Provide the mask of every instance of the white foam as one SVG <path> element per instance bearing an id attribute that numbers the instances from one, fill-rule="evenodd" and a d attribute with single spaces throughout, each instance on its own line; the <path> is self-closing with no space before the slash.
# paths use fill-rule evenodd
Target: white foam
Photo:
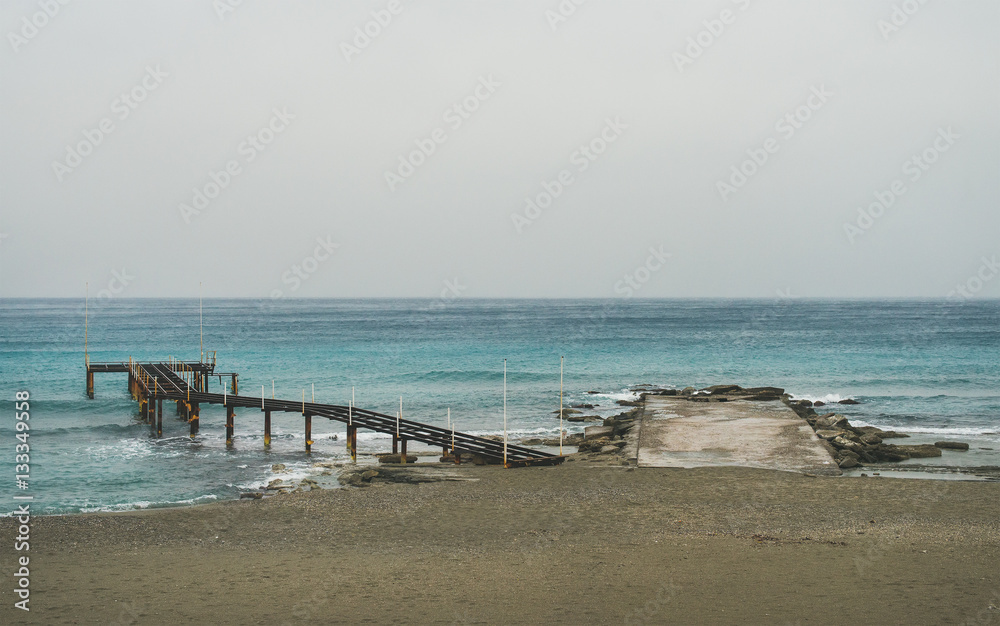
<path id="1" fill-rule="evenodd" d="M 802 395 L 793 395 L 792 397 L 796 400 L 808 400 L 813 402 L 820 401 L 826 404 L 835 404 L 841 401 L 849 398 L 849 396 L 844 396 L 834 393 L 819 395 L 812 395 L 808 394 Z"/>

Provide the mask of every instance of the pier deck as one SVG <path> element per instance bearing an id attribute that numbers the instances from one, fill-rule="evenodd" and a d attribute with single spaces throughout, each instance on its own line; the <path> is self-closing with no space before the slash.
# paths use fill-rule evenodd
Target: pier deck
<path id="1" fill-rule="evenodd" d="M 311 426 L 313 417 L 327 418 L 347 425 L 347 445 L 352 458 L 356 458 L 358 427 L 392 436 L 392 451 L 405 461 L 407 442 L 411 440 L 442 448 L 443 452 L 459 463 L 462 453 L 469 453 L 488 462 L 501 462 L 510 467 L 560 464 L 564 457 L 516 445 L 506 444 L 493 440 L 355 407 L 310 402 L 238 395 L 238 375 L 234 373 L 217 373 L 214 360 L 208 363 L 176 361 L 138 363 L 134 361 L 97 363 L 87 362 L 87 395 L 94 398 L 94 373 L 129 373 L 129 391 L 140 406 L 140 414 L 151 425 L 155 436 L 162 436 L 163 400 L 176 402 L 178 411 L 190 424 L 191 436 L 195 436 L 199 428 L 200 404 L 213 404 L 226 406 L 226 444 L 232 446 L 235 426 L 235 409 L 259 409 L 264 415 L 264 446 L 270 446 L 270 420 L 272 411 L 302 414 L 304 422 L 306 452 L 311 451 Z M 207 382 L 210 377 L 232 377 L 231 388 L 234 393 L 209 393 Z"/>

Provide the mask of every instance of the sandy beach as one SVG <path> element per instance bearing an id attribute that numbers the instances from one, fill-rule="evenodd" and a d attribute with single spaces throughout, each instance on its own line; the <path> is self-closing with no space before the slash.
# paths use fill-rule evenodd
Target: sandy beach
<path id="1" fill-rule="evenodd" d="M 987 624 L 1000 619 L 1000 483 L 874 478 L 833 478 L 745 468 L 628 468 L 582 455 L 560 467 L 507 470 L 492 466 L 430 467 L 424 470 L 469 479 L 417 484 L 376 484 L 177 509 L 36 518 L 32 530 L 31 613 L 15 610 L 10 582 L 0 590 L 3 623 L 226 624 L 370 623 L 568 623 Z M 9 582 L 12 548 L 4 541 L 1 559 Z M 13 531 L 11 518 L 0 520 L 5 537 Z"/>

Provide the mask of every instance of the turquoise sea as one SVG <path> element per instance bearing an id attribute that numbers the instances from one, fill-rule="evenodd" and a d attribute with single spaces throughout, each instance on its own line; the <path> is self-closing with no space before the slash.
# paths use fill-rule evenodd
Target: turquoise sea
<path id="1" fill-rule="evenodd" d="M 841 301 L 782 298 L 773 300 L 205 300 L 204 305 L 204 348 L 217 352 L 218 371 L 240 373 L 240 395 L 271 394 L 272 381 L 278 398 L 316 397 L 316 401 L 347 404 L 354 386 L 358 406 L 394 415 L 402 396 L 404 417 L 444 425 L 448 409 L 459 430 L 496 434 L 503 429 L 503 359 L 507 358 L 509 430 L 512 436 L 557 435 L 561 355 L 565 357 L 566 404 L 593 403 L 602 417 L 621 411 L 614 401 L 635 397 L 629 388 L 644 384 L 682 387 L 729 383 L 780 386 L 797 397 L 830 402 L 853 397 L 861 404 L 833 406 L 853 421 L 913 433 L 914 441 L 956 439 L 973 444 L 958 462 L 970 465 L 1000 465 L 1000 301 Z M 313 472 L 312 463 L 345 459 L 342 426 L 315 420 L 313 454 L 305 456 L 300 416 L 276 416 L 272 451 L 263 451 L 261 412 L 237 413 L 235 448 L 226 450 L 222 410 L 203 407 L 201 434 L 192 441 L 185 425 L 165 410 L 164 438 L 152 440 L 127 392 L 125 375 L 97 375 L 95 400 L 85 398 L 83 301 L 9 298 L 0 302 L 2 397 L 11 404 L 0 424 L 4 496 L 14 493 L 14 396 L 21 389 L 31 392 L 31 491 L 38 513 L 69 513 L 176 505 L 239 497 L 239 491 L 273 480 L 272 463 L 286 463 L 293 477 Z M 90 301 L 88 343 L 91 361 L 195 359 L 199 358 L 199 301 L 158 298 Z M 388 439 L 367 432 L 358 436 L 364 452 L 386 448 Z"/>

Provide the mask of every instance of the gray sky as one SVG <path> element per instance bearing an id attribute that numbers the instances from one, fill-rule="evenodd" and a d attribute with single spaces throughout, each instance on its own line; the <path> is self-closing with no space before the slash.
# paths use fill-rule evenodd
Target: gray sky
<path id="1" fill-rule="evenodd" d="M 141 2 L 8 0 L 0 4 L 0 73 L 0 296 L 82 296 L 84 283 L 128 297 L 196 295 L 201 280 L 207 296 L 295 297 L 438 296 L 450 286 L 463 297 L 774 296 L 779 289 L 800 296 L 945 296 L 961 284 L 975 297 L 1000 296 L 1000 278 L 990 260 L 1000 255 L 999 4 L 994 0 L 881 1 L 715 0 L 708 2 L 645 2 L 624 0 L 434 1 L 244 2 L 227 12 L 227 0 Z M 525 209 L 529 196 L 545 207 Z"/>

